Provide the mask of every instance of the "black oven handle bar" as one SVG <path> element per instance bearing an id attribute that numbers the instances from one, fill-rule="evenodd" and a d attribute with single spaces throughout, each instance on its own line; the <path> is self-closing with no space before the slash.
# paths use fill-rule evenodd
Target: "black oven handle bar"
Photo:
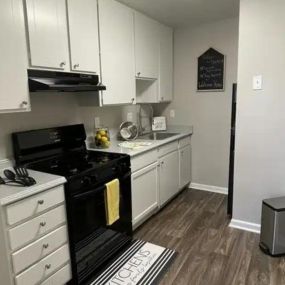
<path id="1" fill-rule="evenodd" d="M 82 199 L 93 196 L 97 195 L 99 191 L 100 192 L 103 191 L 106 187 L 104 184 L 103 186 L 101 186 L 97 188 L 81 194 L 74 195 L 73 197 L 76 199 Z"/>
<path id="2" fill-rule="evenodd" d="M 105 184 L 104 185 L 97 187 L 97 188 L 84 193 L 79 194 L 72 196 L 76 199 L 83 199 L 87 197 L 91 197 L 94 196 L 100 192 L 104 190 L 105 190 L 106 187 Z M 130 171 L 122 177 L 120 177 L 120 180 L 123 180 L 127 178 L 131 175 L 131 172 Z"/>

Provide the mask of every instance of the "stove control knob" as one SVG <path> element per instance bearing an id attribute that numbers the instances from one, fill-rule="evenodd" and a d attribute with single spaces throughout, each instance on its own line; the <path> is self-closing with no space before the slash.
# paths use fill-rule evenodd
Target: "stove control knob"
<path id="1" fill-rule="evenodd" d="M 91 177 L 91 181 L 94 183 L 95 181 L 96 183 L 98 179 L 97 175 L 92 175 Z"/>
<path id="2" fill-rule="evenodd" d="M 81 184 L 85 185 L 86 186 L 90 185 L 91 183 L 91 178 L 86 176 L 87 177 L 85 177 L 81 180 Z"/>

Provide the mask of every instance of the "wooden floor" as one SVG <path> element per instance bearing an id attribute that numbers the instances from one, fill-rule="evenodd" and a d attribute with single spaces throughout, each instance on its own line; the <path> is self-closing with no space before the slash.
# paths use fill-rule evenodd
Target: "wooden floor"
<path id="1" fill-rule="evenodd" d="M 237 284 L 258 285 L 285 285 L 285 258 L 272 258 L 264 254 L 260 251 L 258 246 L 259 240 L 259 235 L 252 233 L 230 228 L 228 227 L 229 221 L 226 214 L 226 207 L 227 203 L 225 195 L 188 189 L 182 193 L 159 213 L 152 218 L 138 229 L 135 234 L 136 237 L 156 244 L 176 250 L 179 254 L 171 266 L 168 272 L 163 278 L 160 285 L 182 284 L 185 285 L 233 285 Z"/>

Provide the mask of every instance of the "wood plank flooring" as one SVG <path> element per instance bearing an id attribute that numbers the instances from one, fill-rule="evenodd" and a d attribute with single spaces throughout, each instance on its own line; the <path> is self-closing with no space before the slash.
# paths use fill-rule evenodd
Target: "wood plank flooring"
<path id="1" fill-rule="evenodd" d="M 266 255 L 261 252 L 258 246 L 259 240 L 259 235 L 252 233 L 239 230 L 228 227 L 229 221 L 226 213 L 227 201 L 225 195 L 189 189 L 186 189 L 160 212 L 139 228 L 136 232 L 134 237 L 176 250 L 179 254 L 161 281 L 159 285 L 193 285 L 281 285 L 285 285 L 285 258 L 273 258 Z"/>

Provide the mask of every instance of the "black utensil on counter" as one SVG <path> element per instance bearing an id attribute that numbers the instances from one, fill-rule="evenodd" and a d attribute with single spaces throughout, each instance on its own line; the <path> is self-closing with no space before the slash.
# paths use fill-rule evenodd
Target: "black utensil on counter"
<path id="1" fill-rule="evenodd" d="M 7 170 L 4 170 L 4 174 L 7 179 L 9 179 L 9 181 L 5 181 L 4 180 L 5 184 L 11 183 L 14 183 L 19 184 L 25 186 L 29 186 L 28 182 L 23 180 L 16 180 L 16 174 L 10 170 L 9 169 L 5 169 Z"/>
<path id="2" fill-rule="evenodd" d="M 5 184 L 5 183 L 4 179 L 0 176 L 0 185 Z"/>
<path id="3" fill-rule="evenodd" d="M 29 186 L 36 184 L 36 183 L 35 179 L 29 176 L 29 174 L 28 170 L 24 167 L 19 166 L 15 166 L 14 169 L 16 174 L 19 179 L 21 179 L 26 180 L 29 184 Z"/>

